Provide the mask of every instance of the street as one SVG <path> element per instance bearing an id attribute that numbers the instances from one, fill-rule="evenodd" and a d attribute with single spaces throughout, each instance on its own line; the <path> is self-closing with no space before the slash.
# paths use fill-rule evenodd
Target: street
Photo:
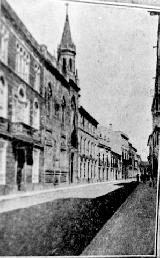
<path id="1" fill-rule="evenodd" d="M 156 188 L 151 187 L 147 184 L 140 184 L 133 193 L 129 196 L 125 202 L 117 211 L 113 216 L 103 227 L 87 248 L 86 248 L 82 254 L 83 256 L 90 255 L 154 255 L 155 233 L 156 209 Z"/>
<path id="2" fill-rule="evenodd" d="M 57 196 L 51 198 L 55 199 L 51 201 L 44 201 L 43 203 L 24 208 L 14 209 L 0 214 L 0 233 L 1 237 L 0 246 L 0 255 L 25 256 L 32 255 L 80 255 L 103 226 L 111 217 L 136 187 L 136 182 L 130 182 L 122 183 L 122 182 L 117 185 L 106 183 L 92 185 L 87 185 L 76 188 L 65 188 L 60 194 L 60 188 L 57 192 L 59 192 L 59 199 L 55 189 L 55 191 L 51 191 Z M 12 207 L 14 203 L 12 199 Z M 77 195 L 78 197 L 73 197 Z"/>

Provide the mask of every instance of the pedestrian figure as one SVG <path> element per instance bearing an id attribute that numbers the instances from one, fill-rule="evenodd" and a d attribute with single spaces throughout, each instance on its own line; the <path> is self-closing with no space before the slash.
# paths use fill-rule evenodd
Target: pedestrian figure
<path id="1" fill-rule="evenodd" d="M 137 183 L 139 183 L 139 174 L 136 175 Z"/>
<path id="2" fill-rule="evenodd" d="M 143 182 L 143 174 L 141 173 L 140 177 L 140 181 Z"/>

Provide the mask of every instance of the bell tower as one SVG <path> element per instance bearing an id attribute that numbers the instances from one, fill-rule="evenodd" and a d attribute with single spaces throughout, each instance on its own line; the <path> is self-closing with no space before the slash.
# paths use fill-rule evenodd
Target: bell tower
<path id="1" fill-rule="evenodd" d="M 71 74 L 75 76 L 76 75 L 75 62 L 76 51 L 76 47 L 72 40 L 70 28 L 68 10 L 68 2 L 66 5 L 66 17 L 63 32 L 62 36 L 61 41 L 58 47 L 57 54 L 58 63 L 60 64 L 62 68 L 62 72 L 65 74 Z"/>

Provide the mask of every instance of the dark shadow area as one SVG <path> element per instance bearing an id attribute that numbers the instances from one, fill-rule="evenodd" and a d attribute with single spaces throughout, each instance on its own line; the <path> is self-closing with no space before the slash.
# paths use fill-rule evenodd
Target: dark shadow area
<path id="1" fill-rule="evenodd" d="M 131 183 L 126 183 L 123 187 L 103 196 L 92 199 L 87 199 L 73 198 L 54 200 L 56 201 L 41 204 L 24 209 L 17 210 L 0 214 L 0 256 L 8 255 L 17 256 L 19 255 L 24 256 L 31 256 L 39 255 L 37 256 L 60 255 L 80 255 L 84 249 L 90 242 L 101 228 L 120 206 L 137 185 L 136 181 Z"/>

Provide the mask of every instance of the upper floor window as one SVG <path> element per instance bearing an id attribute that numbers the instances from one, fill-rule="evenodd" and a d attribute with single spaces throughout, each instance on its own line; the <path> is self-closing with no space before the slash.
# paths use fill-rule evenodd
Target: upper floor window
<path id="1" fill-rule="evenodd" d="M 1 23 L 0 26 L 0 59 L 6 64 L 8 64 L 8 47 L 9 37 L 9 33 L 4 24 Z"/>
<path id="2" fill-rule="evenodd" d="M 18 94 L 17 94 L 15 99 L 14 100 L 13 108 L 12 119 L 13 122 L 22 122 L 28 125 L 30 125 L 30 102 L 31 101 L 27 100 L 26 93 L 26 89 L 24 85 L 20 85 L 18 90 Z"/>
<path id="3" fill-rule="evenodd" d="M 35 76 L 34 89 L 39 92 L 40 88 L 40 65 L 37 63 L 36 62 L 34 66 Z"/>
<path id="4" fill-rule="evenodd" d="M 51 116 L 52 106 L 52 92 L 51 83 L 49 82 L 45 92 L 45 97 L 46 107 L 47 115 L 50 116 Z"/>
<path id="5" fill-rule="evenodd" d="M 66 113 L 65 115 L 66 109 L 66 102 L 64 97 L 63 96 L 62 105 L 62 124 L 64 127 L 65 123 L 65 117 Z"/>
<path id="6" fill-rule="evenodd" d="M 17 44 L 16 62 L 16 70 L 18 74 L 22 79 L 28 83 L 29 82 L 29 78 L 30 62 L 30 58 L 29 54 L 23 46 L 22 46 L 18 43 Z"/>
<path id="7" fill-rule="evenodd" d="M 33 127 L 37 129 L 38 130 L 39 130 L 40 122 L 40 113 L 39 104 L 37 99 L 35 99 L 33 103 Z"/>
<path id="8" fill-rule="evenodd" d="M 8 102 L 8 88 L 7 84 L 3 75 L 3 73 L 0 73 L 0 117 L 2 117 L 7 118 Z"/>

